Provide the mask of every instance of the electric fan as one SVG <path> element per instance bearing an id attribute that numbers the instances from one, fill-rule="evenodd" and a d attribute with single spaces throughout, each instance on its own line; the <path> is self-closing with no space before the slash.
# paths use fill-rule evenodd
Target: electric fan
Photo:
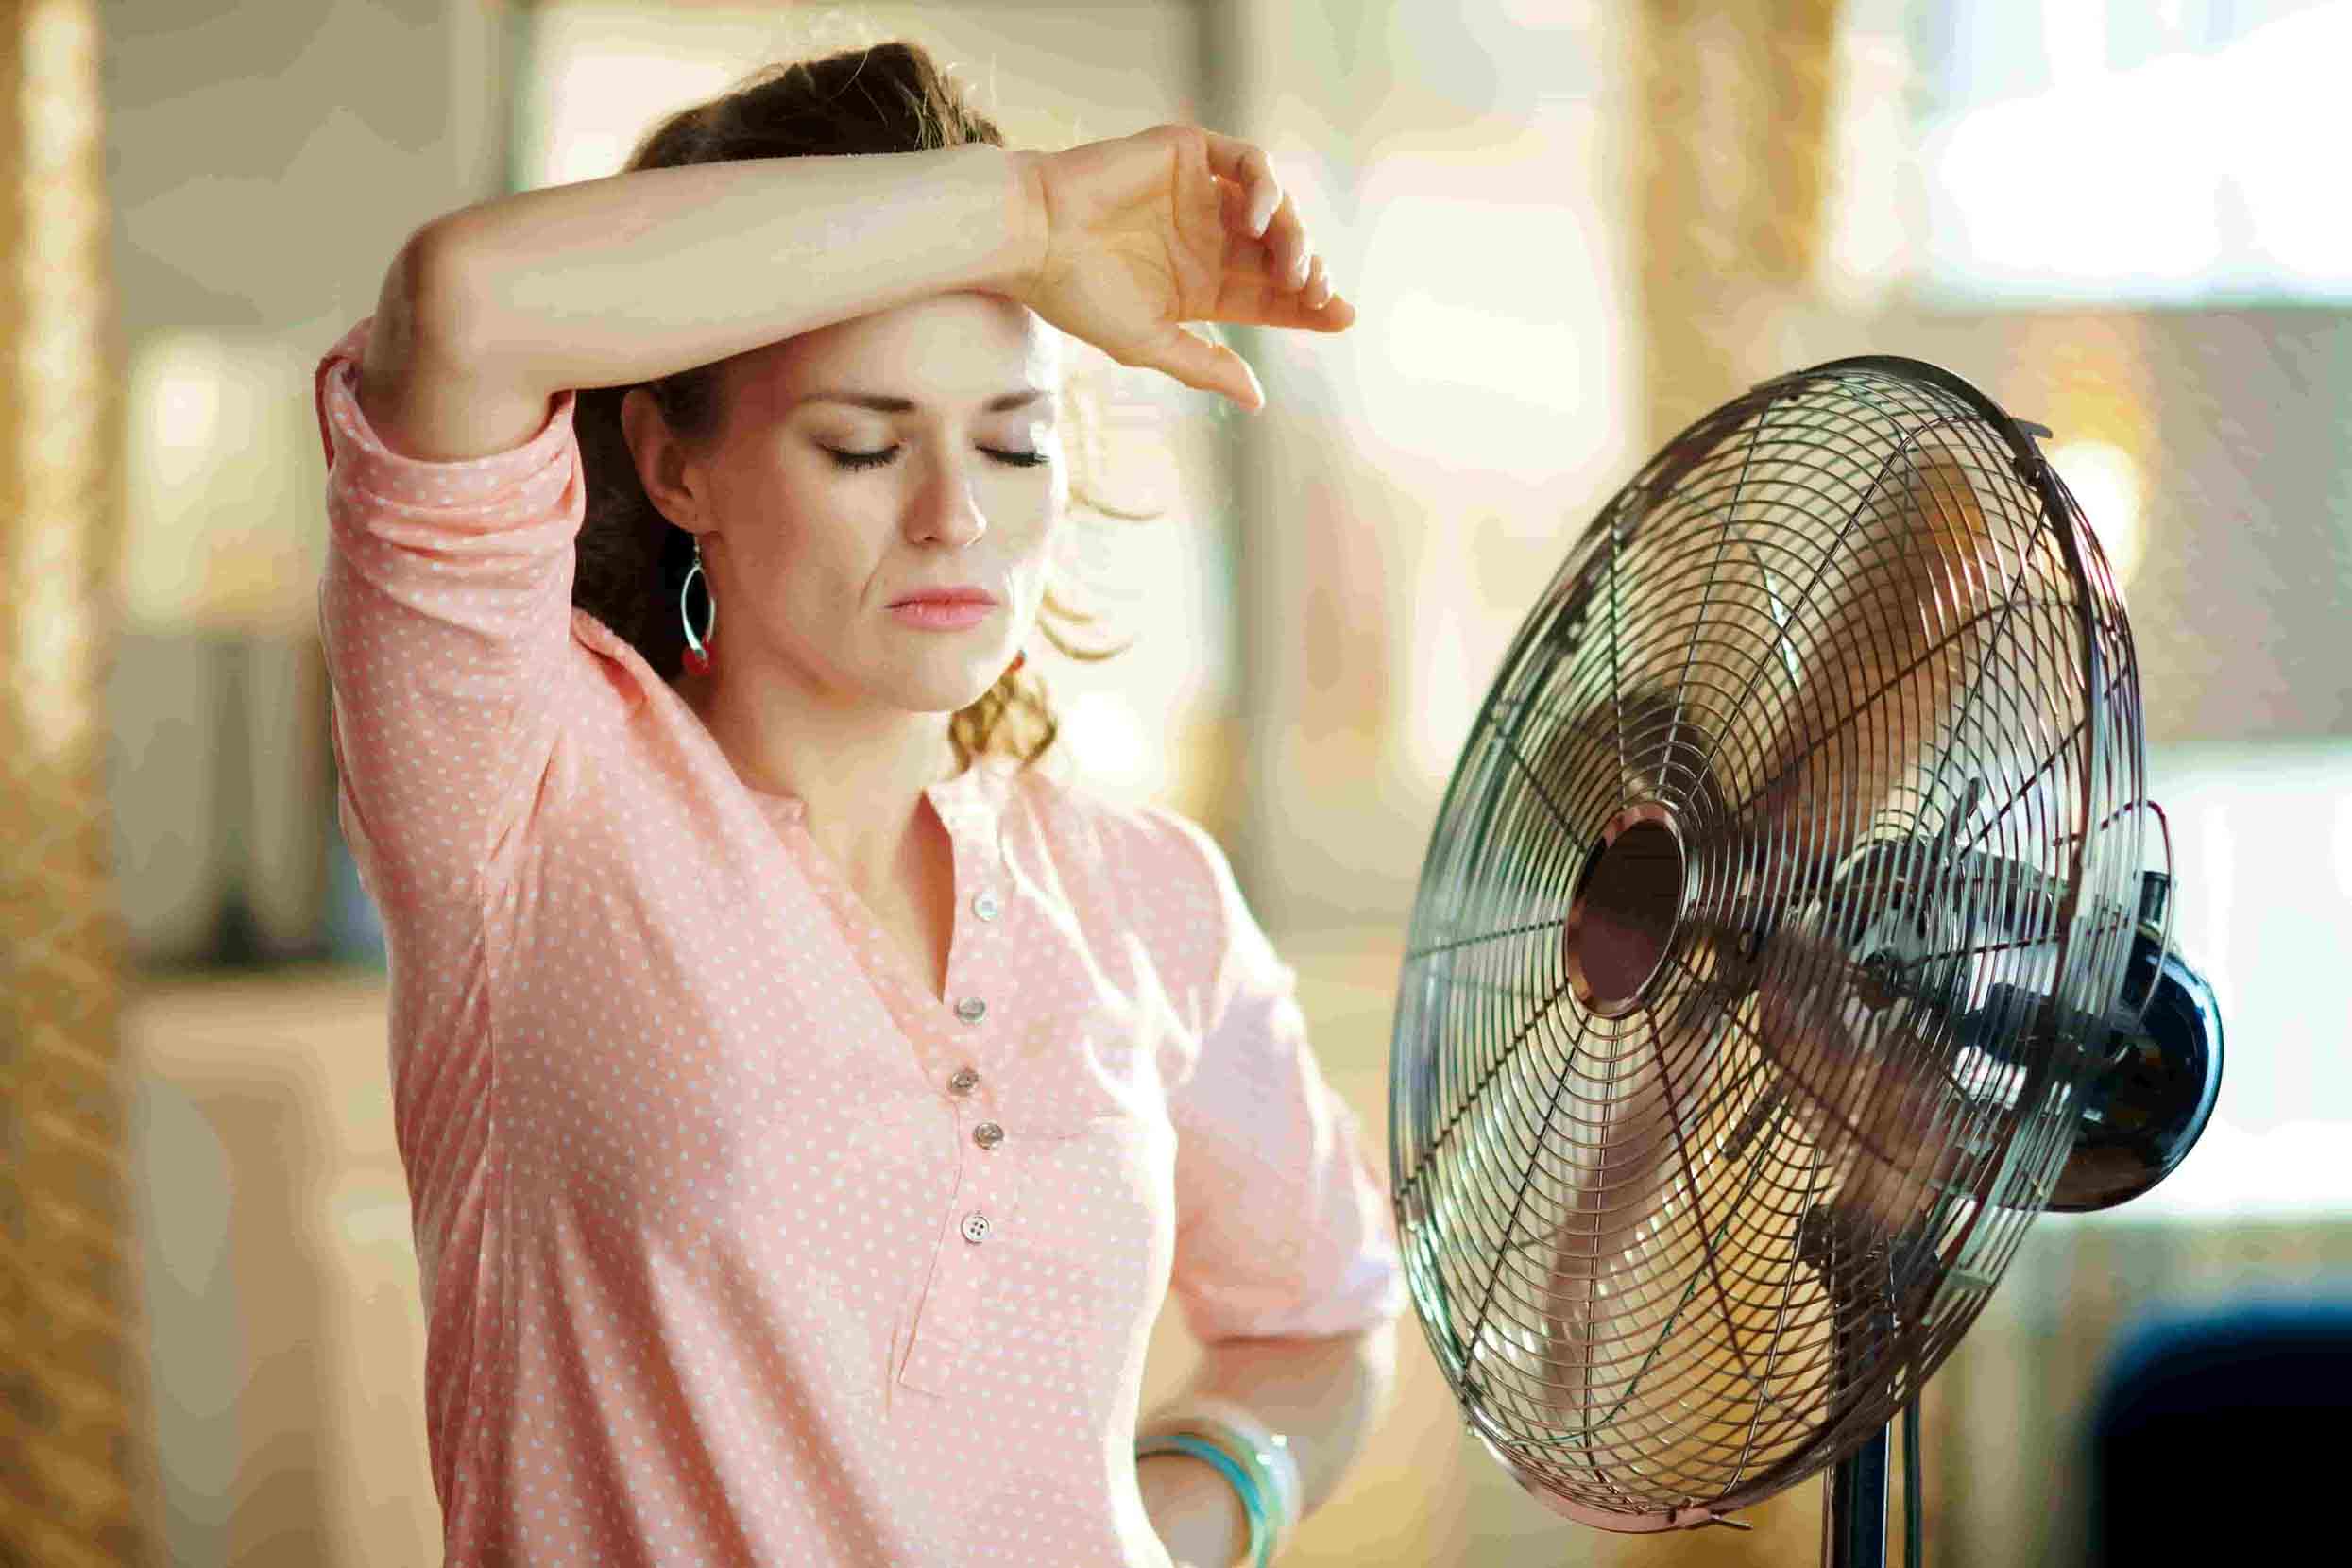
<path id="1" fill-rule="evenodd" d="M 1514 638 L 1450 779 L 1423 867 L 1400 983 L 1390 1077 L 1390 1165 L 1397 1226 L 1417 1315 L 1473 1432 L 1529 1493 L 1572 1520 L 1627 1532 L 1712 1525 L 1832 1464 L 1824 1557 L 1839 1563 L 1884 1560 L 1888 1428 L 1975 1318 L 2037 1212 L 2109 1206 L 2149 1188 L 2181 1160 L 2208 1119 L 2221 1075 L 2221 1029 L 2210 988 L 2171 951 L 2170 827 L 2145 796 L 2138 671 L 2121 593 L 2077 503 L 2022 426 L 1962 379 L 1917 360 L 1846 358 L 1764 383 L 1694 423 L 1641 470 L 1582 536 Z M 2167 871 L 2143 870 L 2143 826 L 2155 812 Z"/>

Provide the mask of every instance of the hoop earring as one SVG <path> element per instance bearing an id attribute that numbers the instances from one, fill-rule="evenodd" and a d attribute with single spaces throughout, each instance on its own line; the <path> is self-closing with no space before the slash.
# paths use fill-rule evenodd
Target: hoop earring
<path id="1" fill-rule="evenodd" d="M 696 675 L 708 674 L 714 661 L 706 644 L 715 632 L 716 602 L 702 559 L 700 537 L 697 534 L 693 539 L 694 559 L 680 588 L 679 610 L 688 647 L 683 658 L 687 670 Z M 687 593 L 697 576 L 702 576 L 708 612 L 705 628 L 698 637 L 687 608 Z"/>

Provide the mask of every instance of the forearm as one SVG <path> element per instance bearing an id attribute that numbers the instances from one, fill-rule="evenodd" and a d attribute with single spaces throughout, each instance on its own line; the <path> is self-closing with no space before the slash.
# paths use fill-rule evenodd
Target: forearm
<path id="1" fill-rule="evenodd" d="M 1397 1335 L 1392 1324 L 1372 1332 L 1338 1337 L 1231 1340 L 1205 1347 L 1201 1368 L 1185 1392 L 1240 1404 L 1287 1440 L 1301 1472 L 1304 1514 L 1312 1512 L 1337 1491 L 1385 1410 L 1393 1388 Z M 1147 1506 L 1172 1551 L 1188 1546 L 1204 1568 L 1226 1568 L 1241 1560 L 1247 1539 L 1245 1517 L 1229 1485 L 1206 1461 L 1182 1455 L 1160 1455 L 1141 1461 Z M 1221 1538 L 1231 1550 L 1219 1558 L 1208 1543 Z"/>
<path id="2" fill-rule="evenodd" d="M 449 213 L 423 230 L 416 246 L 431 278 L 419 297 L 440 304 L 434 326 L 454 354 L 495 361 L 503 378 L 547 392 L 630 384 L 732 356 L 813 329 L 934 294 L 967 289 L 1004 292 L 1035 266 L 1044 246 L 1043 200 L 1029 155 L 980 145 L 922 153 L 768 158 L 646 169 L 518 194 Z"/>

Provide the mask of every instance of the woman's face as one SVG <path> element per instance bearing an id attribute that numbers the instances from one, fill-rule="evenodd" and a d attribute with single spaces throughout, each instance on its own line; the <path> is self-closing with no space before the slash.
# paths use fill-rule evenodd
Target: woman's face
<path id="1" fill-rule="evenodd" d="M 1058 520 L 1068 497 L 1055 421 L 1061 371 L 1058 334 L 1026 308 L 996 296 L 959 291 L 838 323 L 748 353 L 725 367 L 728 416 L 713 449 L 687 461 L 704 532 L 702 551 L 720 613 L 712 642 L 722 670 L 746 667 L 745 644 L 758 643 L 758 667 L 797 676 L 812 690 L 912 711 L 955 712 L 986 692 L 1021 647 L 1039 611 Z M 998 601 L 974 623 L 955 630 L 924 627 L 890 608 L 910 592 L 978 586 Z"/>

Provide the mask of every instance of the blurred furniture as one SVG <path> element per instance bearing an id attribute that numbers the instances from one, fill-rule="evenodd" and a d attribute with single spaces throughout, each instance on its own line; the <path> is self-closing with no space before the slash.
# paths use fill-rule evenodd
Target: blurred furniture
<path id="1" fill-rule="evenodd" d="M 125 528 L 120 568 L 126 625 L 109 673 L 110 775 L 127 930 L 140 964 L 250 967 L 322 954 L 332 796 L 323 661 L 318 648 L 315 596 L 323 542 L 318 450 L 305 347 L 281 333 L 187 328 L 149 332 L 132 349 L 126 406 Z"/>
<path id="2" fill-rule="evenodd" d="M 2138 1321 L 2112 1353 L 2088 1424 L 2090 1490 L 2088 1561 L 2101 1565 L 2161 1561 L 2176 1548 L 2183 1509 L 2228 1509 L 2232 1551 L 2303 1547 L 2310 1541 L 2310 1521 L 2294 1508 L 2232 1507 L 2258 1498 L 2321 1500 L 2342 1482 L 2343 1425 L 2352 1403 L 2352 1277 L 2309 1299 L 2227 1299 L 2210 1305 L 2158 1312 Z"/>
<path id="3" fill-rule="evenodd" d="M 320 965 L 286 969 L 268 977 L 200 977 L 144 982 L 128 1002 L 123 1028 L 156 1434 L 162 1461 L 156 1505 L 165 1561 L 185 1567 L 437 1563 L 441 1532 L 423 1434 L 423 1324 L 405 1185 L 393 1136 L 383 983 L 378 975 Z"/>

